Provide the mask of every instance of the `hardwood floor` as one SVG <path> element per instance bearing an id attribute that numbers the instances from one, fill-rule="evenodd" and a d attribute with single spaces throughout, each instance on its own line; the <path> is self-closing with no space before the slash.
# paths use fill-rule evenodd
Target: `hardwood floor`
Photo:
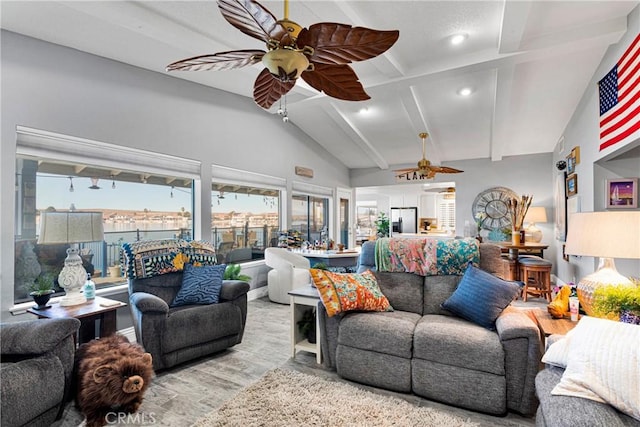
<path id="1" fill-rule="evenodd" d="M 140 412 L 120 421 L 120 425 L 189 426 L 198 418 L 220 406 L 243 388 L 254 382 L 270 369 L 282 366 L 340 381 L 335 372 L 327 370 L 315 363 L 315 355 L 299 352 L 295 359 L 290 358 L 290 317 L 289 306 L 271 303 L 266 297 L 249 302 L 247 323 L 242 343 L 226 351 L 157 374 L 147 392 Z M 387 395 L 397 396 L 417 405 L 428 406 L 445 410 L 485 426 L 534 426 L 534 420 L 510 414 L 505 417 L 495 417 L 448 406 L 410 395 L 386 391 L 350 383 L 365 389 Z M 84 420 L 73 403 L 69 403 L 61 420 L 55 423 L 55 427 L 78 426 Z"/>

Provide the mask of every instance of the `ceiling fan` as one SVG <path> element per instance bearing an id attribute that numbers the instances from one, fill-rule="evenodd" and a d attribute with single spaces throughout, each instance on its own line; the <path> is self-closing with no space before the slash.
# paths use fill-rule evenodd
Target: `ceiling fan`
<path id="1" fill-rule="evenodd" d="M 399 37 L 398 30 L 382 31 L 336 23 L 316 23 L 307 29 L 288 19 L 288 0 L 284 0 L 284 19 L 277 21 L 272 13 L 254 0 L 218 0 L 218 6 L 224 18 L 243 33 L 266 43 L 267 51 L 257 50 L 237 50 L 193 57 L 175 62 L 167 66 L 167 71 L 177 71 L 222 70 L 239 68 L 252 65 L 262 61 L 266 68 L 259 74 L 255 82 L 253 96 L 258 105 L 267 109 L 293 88 L 299 77 L 315 89 L 337 99 L 359 101 L 370 99 L 349 63 L 374 58 L 389 49 Z"/>
<path id="2" fill-rule="evenodd" d="M 426 143 L 426 139 L 429 133 L 423 132 L 418 135 L 422 140 L 422 159 L 417 163 L 418 167 L 395 170 L 396 176 L 399 176 L 411 173 L 415 173 L 419 174 L 425 178 L 428 179 L 434 178 L 437 173 L 460 173 L 464 171 L 455 168 L 431 165 L 430 161 L 426 159 L 425 155 Z"/>

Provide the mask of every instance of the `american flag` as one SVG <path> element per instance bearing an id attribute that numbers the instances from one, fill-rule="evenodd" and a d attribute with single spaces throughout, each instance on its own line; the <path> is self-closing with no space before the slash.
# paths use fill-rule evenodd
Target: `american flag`
<path id="1" fill-rule="evenodd" d="M 639 33 L 617 63 L 599 82 L 600 116 L 600 151 L 625 139 L 640 129 L 640 35 Z"/>

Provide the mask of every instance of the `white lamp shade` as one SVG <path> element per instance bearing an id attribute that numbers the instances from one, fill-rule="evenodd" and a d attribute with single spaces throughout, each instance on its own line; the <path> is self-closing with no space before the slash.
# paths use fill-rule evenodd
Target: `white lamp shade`
<path id="1" fill-rule="evenodd" d="M 523 222 L 534 223 L 546 223 L 547 221 L 546 208 L 541 206 L 531 206 L 528 210 Z"/>
<path id="2" fill-rule="evenodd" d="M 633 259 L 640 258 L 640 211 L 612 212 L 601 212 L 579 213 L 571 214 L 568 219 L 569 225 L 564 253 L 572 255 L 614 258 L 629 258 Z"/>
<path id="3" fill-rule="evenodd" d="M 40 231 L 38 239 L 38 244 L 51 244 L 74 243 L 100 241 L 104 238 L 103 221 L 102 212 L 42 212 L 40 216 Z"/>

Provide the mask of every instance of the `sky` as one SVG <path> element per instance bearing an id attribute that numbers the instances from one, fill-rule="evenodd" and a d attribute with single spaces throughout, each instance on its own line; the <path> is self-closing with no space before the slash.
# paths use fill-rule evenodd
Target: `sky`
<path id="1" fill-rule="evenodd" d="M 90 178 L 82 177 L 73 178 L 73 192 L 69 191 L 71 181 L 66 177 L 38 176 L 37 181 L 36 209 L 43 210 L 51 206 L 57 209 L 69 209 L 72 203 L 78 210 L 104 208 L 130 210 L 171 211 L 179 212 L 183 206 L 187 212 L 191 210 L 191 189 L 173 188 L 173 199 L 171 195 L 171 187 L 160 185 L 123 182 L 116 181 L 114 190 L 110 180 L 102 180 L 98 182 L 99 190 L 89 189 L 91 182 Z M 218 204 L 218 191 L 212 195 L 212 213 L 222 213 L 230 211 L 260 213 L 271 212 L 275 210 L 265 204 L 262 196 L 241 194 L 237 195 L 226 193 L 224 199 L 220 199 Z"/>

